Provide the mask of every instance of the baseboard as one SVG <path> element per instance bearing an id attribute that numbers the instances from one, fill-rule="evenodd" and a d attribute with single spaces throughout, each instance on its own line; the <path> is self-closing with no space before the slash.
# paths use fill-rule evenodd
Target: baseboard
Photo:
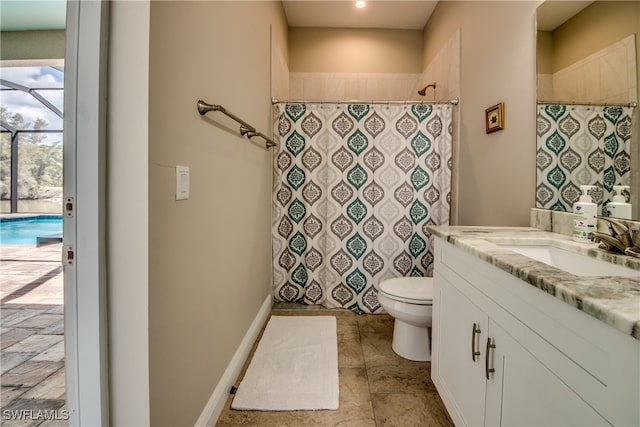
<path id="1" fill-rule="evenodd" d="M 270 313 L 273 302 L 272 296 L 268 295 L 249 328 L 222 376 L 198 419 L 195 424 L 196 427 L 202 427 L 215 425 L 224 407 L 229 395 L 229 391 L 234 384 L 241 371 L 258 336 Z"/>

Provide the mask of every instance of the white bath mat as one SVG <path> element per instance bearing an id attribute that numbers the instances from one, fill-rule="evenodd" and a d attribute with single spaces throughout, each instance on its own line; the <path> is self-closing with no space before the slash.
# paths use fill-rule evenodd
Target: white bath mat
<path id="1" fill-rule="evenodd" d="M 231 409 L 277 411 L 338 409 L 339 389 L 336 318 L 332 316 L 272 316 L 268 323 L 251 362 L 232 402 Z"/>

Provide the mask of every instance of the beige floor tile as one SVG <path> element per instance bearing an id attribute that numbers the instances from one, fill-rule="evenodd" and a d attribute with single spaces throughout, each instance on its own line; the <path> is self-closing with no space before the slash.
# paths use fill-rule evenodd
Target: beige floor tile
<path id="1" fill-rule="evenodd" d="M 371 393 L 428 393 L 435 392 L 435 387 L 431 379 L 430 368 L 430 362 L 414 362 L 403 359 L 394 364 L 384 364 L 371 366 L 367 363 L 367 375 L 369 379 L 370 389 Z"/>
<path id="2" fill-rule="evenodd" d="M 340 402 L 338 411 L 288 411 L 280 412 L 232 411 L 228 402 L 216 426 L 259 426 L 298 427 L 313 426 L 317 427 L 332 426 L 452 426 L 451 421 L 430 379 L 430 363 L 408 361 L 395 354 L 391 348 L 394 320 L 389 315 L 358 315 L 349 311 L 308 309 L 302 310 L 273 310 L 272 315 L 336 315 L 337 321 L 340 385 Z M 250 363 L 250 357 L 245 366 Z"/>
<path id="3" fill-rule="evenodd" d="M 259 422 L 259 426 L 354 426 L 375 426 L 366 376 L 366 371 L 362 368 L 340 368 L 340 388 L 339 409 L 335 411 L 298 411 L 276 412 L 264 412 Z"/>
<path id="4" fill-rule="evenodd" d="M 403 394 L 373 394 L 372 397 L 377 426 L 382 427 L 432 427 L 441 426 L 445 427 L 454 426 L 438 394 L 437 393 L 419 394 Z"/>
<path id="5" fill-rule="evenodd" d="M 249 426 L 253 425 L 257 426 L 263 412 L 257 411 L 236 411 L 231 409 L 231 405 L 233 396 L 230 396 L 225 404 L 225 406 L 217 422 L 216 426 Z"/>
<path id="6" fill-rule="evenodd" d="M 362 347 L 358 342 L 347 342 L 343 343 L 339 343 L 338 350 L 338 363 L 339 367 L 364 367 L 365 365 L 363 354 Z"/>

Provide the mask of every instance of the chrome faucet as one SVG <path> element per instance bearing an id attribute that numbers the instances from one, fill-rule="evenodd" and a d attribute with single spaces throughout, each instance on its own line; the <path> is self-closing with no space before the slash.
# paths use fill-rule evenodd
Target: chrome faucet
<path id="1" fill-rule="evenodd" d="M 594 242 L 599 243 L 598 247 L 608 251 L 616 251 L 628 255 L 640 258 L 640 232 L 632 233 L 626 225 L 619 221 L 609 217 L 598 216 L 597 220 L 600 226 L 600 221 L 604 222 L 610 234 L 595 231 L 592 233 L 594 237 Z"/>

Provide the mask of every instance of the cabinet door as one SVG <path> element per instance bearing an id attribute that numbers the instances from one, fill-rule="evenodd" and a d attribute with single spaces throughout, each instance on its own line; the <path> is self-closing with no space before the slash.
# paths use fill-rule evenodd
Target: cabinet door
<path id="1" fill-rule="evenodd" d="M 434 361 L 434 367 L 444 390 L 440 392 L 446 394 L 448 403 L 447 408 L 451 414 L 456 424 L 475 426 L 482 425 L 484 420 L 485 400 L 485 379 L 483 375 L 483 363 L 484 349 L 480 348 L 482 341 L 482 336 L 486 336 L 488 325 L 488 318 L 484 313 L 442 276 L 438 275 L 436 279 L 437 283 L 437 290 L 439 294 L 437 316 L 434 321 L 437 337 L 435 350 L 438 354 Z M 473 355 L 472 346 L 474 350 L 480 354 Z"/>
<path id="2" fill-rule="evenodd" d="M 532 355 L 501 327 L 492 320 L 489 321 L 489 336 L 495 348 L 490 348 L 487 369 L 495 369 L 495 373 L 490 373 L 486 389 L 486 414 L 485 425 L 490 426 L 502 425 L 507 426 L 599 426 L 611 425 L 587 404 L 564 383 Z M 485 337 L 483 352 L 487 349 Z"/>

